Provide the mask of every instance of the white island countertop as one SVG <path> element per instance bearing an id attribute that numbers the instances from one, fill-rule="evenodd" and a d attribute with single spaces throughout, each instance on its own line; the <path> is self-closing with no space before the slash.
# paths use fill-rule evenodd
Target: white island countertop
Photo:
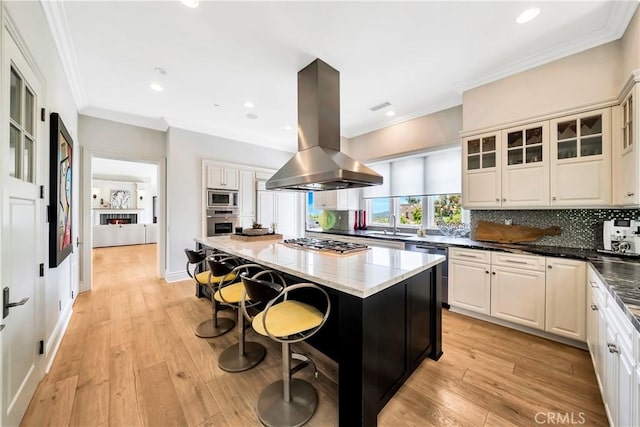
<path id="1" fill-rule="evenodd" d="M 196 242 L 283 272 L 359 297 L 365 298 L 445 261 L 445 256 L 406 251 L 392 248 L 372 247 L 365 251 L 344 255 L 336 255 L 328 253 L 288 247 L 278 240 L 249 242 L 234 240 L 227 236 L 196 238 Z"/>

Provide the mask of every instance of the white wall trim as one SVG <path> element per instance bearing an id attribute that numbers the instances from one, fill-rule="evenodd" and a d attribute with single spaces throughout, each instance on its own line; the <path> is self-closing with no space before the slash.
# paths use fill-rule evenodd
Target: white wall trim
<path id="1" fill-rule="evenodd" d="M 38 66 L 37 63 L 32 55 L 23 38 L 5 3 L 2 3 L 3 11 L 3 20 L 4 28 L 6 28 L 15 43 L 39 81 L 42 87 L 41 88 L 42 93 L 41 98 L 43 99 L 46 92 L 46 80 L 43 73 Z"/>
<path id="2" fill-rule="evenodd" d="M 165 281 L 168 283 L 172 283 L 186 280 L 190 279 L 190 278 L 186 272 L 187 271 L 179 271 L 177 272 L 167 272 L 165 275 Z"/>
<path id="3" fill-rule="evenodd" d="M 49 372 L 54 361 L 65 333 L 70 322 L 73 311 L 72 307 L 73 300 L 61 314 L 55 327 L 51 334 L 50 339 L 46 342 L 45 349 L 45 373 Z"/>
<path id="4" fill-rule="evenodd" d="M 166 120 L 162 117 L 151 117 L 130 113 L 116 111 L 95 107 L 88 106 L 79 110 L 79 114 L 91 117 L 139 127 L 166 132 L 169 126 Z"/>
<path id="5" fill-rule="evenodd" d="M 612 3 L 612 8 L 605 27 L 597 31 L 592 32 L 579 39 L 557 45 L 550 49 L 532 54 L 520 60 L 514 61 L 501 67 L 496 68 L 473 80 L 458 82 L 453 88 L 459 92 L 463 92 L 539 66 L 610 42 L 621 38 L 634 14 L 637 4 L 633 1 L 617 1 Z"/>
<path id="6" fill-rule="evenodd" d="M 87 103 L 79 69 L 78 63 L 71 35 L 70 36 L 68 22 L 63 1 L 42 1 L 40 3 L 50 28 L 52 36 L 58 51 L 65 74 L 76 104 L 77 110 L 85 107 Z"/>
<path id="7" fill-rule="evenodd" d="M 640 82 L 640 70 L 636 70 L 631 72 L 625 83 L 622 88 L 618 97 L 618 103 L 622 103 L 626 97 L 633 88 L 636 83 Z"/>
<path id="8" fill-rule="evenodd" d="M 469 130 L 464 130 L 459 133 L 461 138 L 500 130 L 528 124 L 576 114 L 610 107 L 617 105 L 619 102 L 617 97 L 615 97 L 598 103 L 579 106 L 566 110 L 560 110 L 553 112 L 518 121 L 504 123 L 485 128 Z"/>

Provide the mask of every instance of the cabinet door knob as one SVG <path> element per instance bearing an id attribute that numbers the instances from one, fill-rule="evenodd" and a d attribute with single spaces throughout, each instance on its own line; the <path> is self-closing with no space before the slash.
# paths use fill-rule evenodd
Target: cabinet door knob
<path id="1" fill-rule="evenodd" d="M 485 273 L 487 274 L 491 273 L 487 270 L 485 270 Z"/>
<path id="2" fill-rule="evenodd" d="M 619 350 L 615 344 L 607 343 L 608 348 L 610 353 L 619 353 Z"/>
<path id="3" fill-rule="evenodd" d="M 590 307 L 593 311 L 597 311 L 598 309 L 598 308 L 595 304 L 591 304 Z"/>
<path id="4" fill-rule="evenodd" d="M 627 192 L 627 196 L 630 197 L 634 195 L 634 192 Z"/>
<path id="5" fill-rule="evenodd" d="M 497 197 L 495 201 L 497 202 L 500 202 L 500 199 L 498 198 Z"/>
<path id="6" fill-rule="evenodd" d="M 552 269 L 552 265 L 548 265 L 547 267 L 548 269 Z"/>
<path id="7" fill-rule="evenodd" d="M 506 202 L 506 198 L 503 198 L 502 201 L 505 202 Z"/>
<path id="8" fill-rule="evenodd" d="M 492 275 L 496 275 L 496 272 L 492 272 Z"/>

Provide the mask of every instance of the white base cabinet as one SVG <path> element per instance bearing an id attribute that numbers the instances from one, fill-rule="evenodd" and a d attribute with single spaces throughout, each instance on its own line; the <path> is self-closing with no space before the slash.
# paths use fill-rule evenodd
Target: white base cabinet
<path id="1" fill-rule="evenodd" d="M 586 267 L 585 262 L 561 258 L 553 258 L 547 257 L 546 286 L 546 331 L 580 341 L 586 341 L 586 318 L 585 314 L 586 302 L 585 282 L 586 278 Z"/>
<path id="2" fill-rule="evenodd" d="M 545 320 L 545 271 L 533 271 L 504 267 L 492 267 L 491 288 L 491 316 L 537 329 L 544 330 Z"/>
<path id="3" fill-rule="evenodd" d="M 93 247 L 104 247 L 130 245 L 145 244 L 145 229 L 144 224 L 123 224 L 121 225 L 97 225 L 93 226 Z"/>
<path id="4" fill-rule="evenodd" d="M 448 273 L 449 281 L 449 305 L 456 306 L 468 310 L 487 315 L 491 314 L 491 276 L 490 253 L 485 251 L 459 248 L 449 248 L 449 269 Z"/>
<path id="5" fill-rule="evenodd" d="M 610 424 L 614 426 L 638 426 L 640 419 L 640 365 L 638 361 L 640 357 L 639 334 L 614 300 L 590 266 L 587 273 L 587 287 L 590 294 L 587 298 L 587 340 L 606 411 Z"/>
<path id="6" fill-rule="evenodd" d="M 449 248 L 449 304 L 454 307 L 487 315 L 513 323 L 563 336 L 579 341 L 585 341 L 585 262 L 556 258 L 460 248 Z"/>

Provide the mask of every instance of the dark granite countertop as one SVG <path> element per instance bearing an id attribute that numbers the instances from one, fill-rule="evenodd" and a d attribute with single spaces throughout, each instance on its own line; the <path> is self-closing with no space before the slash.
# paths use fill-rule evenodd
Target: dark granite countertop
<path id="1" fill-rule="evenodd" d="M 594 250 L 574 248 L 520 244 L 505 244 L 477 241 L 466 238 L 452 238 L 440 235 L 427 235 L 423 237 L 414 236 L 384 235 L 372 235 L 373 231 L 365 230 L 343 231 L 336 230 L 326 231 L 310 229 L 309 232 L 343 235 L 358 237 L 403 241 L 407 243 L 427 243 L 438 246 L 451 246 L 500 251 L 520 254 L 556 257 L 563 257 L 588 261 L 594 268 L 606 286 L 610 294 L 634 326 L 640 333 L 640 257 L 625 257 L 601 253 Z"/>

